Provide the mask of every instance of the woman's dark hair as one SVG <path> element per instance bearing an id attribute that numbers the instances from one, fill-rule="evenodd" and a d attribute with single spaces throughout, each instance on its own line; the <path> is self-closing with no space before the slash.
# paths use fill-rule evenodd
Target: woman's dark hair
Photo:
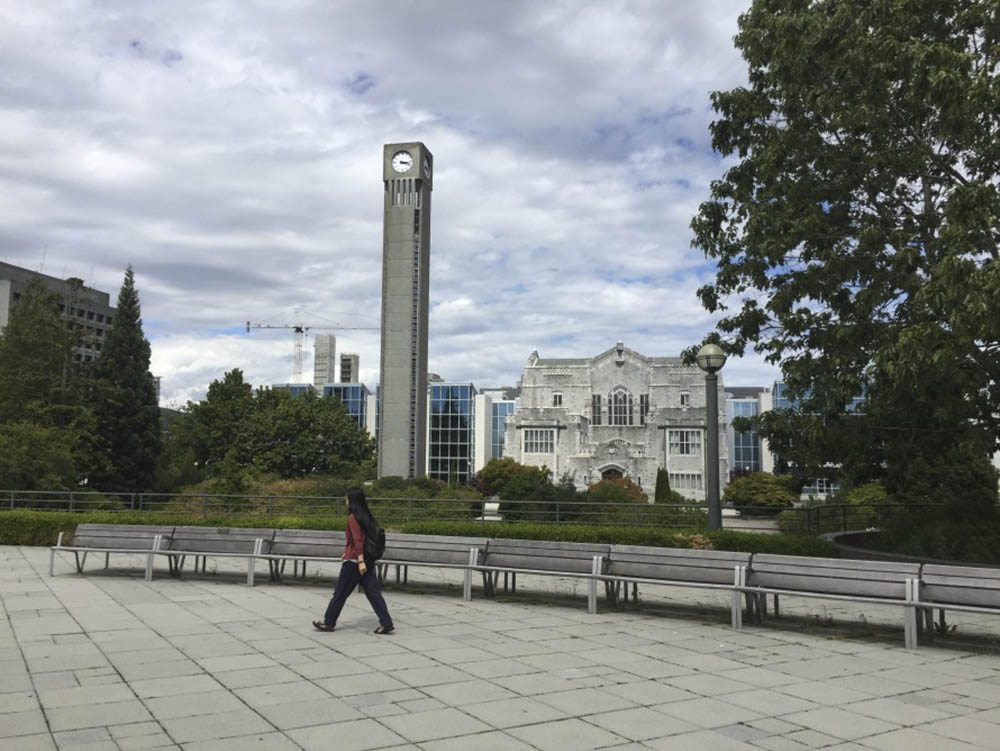
<path id="1" fill-rule="evenodd" d="M 373 515 L 367 503 L 364 491 L 358 487 L 352 487 L 347 489 L 346 493 L 349 513 L 353 514 L 358 523 L 366 534 L 372 534 L 376 525 Z"/>

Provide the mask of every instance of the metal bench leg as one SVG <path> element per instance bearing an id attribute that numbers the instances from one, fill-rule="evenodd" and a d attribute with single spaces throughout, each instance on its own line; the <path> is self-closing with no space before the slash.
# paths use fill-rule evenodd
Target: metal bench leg
<path id="1" fill-rule="evenodd" d="M 76 566 L 78 573 L 82 573 L 85 564 L 86 558 L 86 552 L 84 552 L 81 559 L 80 553 L 74 550 L 74 554 L 76 561 Z"/>
<path id="2" fill-rule="evenodd" d="M 734 567 L 734 588 L 731 598 L 731 626 L 733 630 L 738 631 L 742 630 L 743 612 L 742 604 L 744 599 L 741 592 L 738 588 L 746 586 L 746 567 L 738 565 Z"/>
<path id="3" fill-rule="evenodd" d="M 49 575 L 51 578 L 54 574 L 54 557 L 56 552 L 54 548 L 50 548 Z M 64 532 L 59 532 L 57 540 L 56 547 L 61 547 Z"/>
<path id="4" fill-rule="evenodd" d="M 105 559 L 104 568 L 107 569 L 109 568 L 109 563 L 110 553 L 105 553 Z"/>
<path id="5" fill-rule="evenodd" d="M 919 617 L 918 610 L 915 603 L 919 601 L 919 580 L 912 578 L 907 578 L 905 582 L 904 629 L 904 644 L 906 649 L 917 649 L 917 622 Z"/>
<path id="6" fill-rule="evenodd" d="M 478 548 L 470 548 L 469 554 L 468 565 L 464 572 L 463 585 L 463 600 L 467 602 L 472 600 L 472 575 L 473 567 L 478 564 Z"/>
<path id="7" fill-rule="evenodd" d="M 603 570 L 603 556 L 594 556 L 592 562 L 591 578 L 588 583 L 588 614 L 597 614 L 597 578 Z"/>
<path id="8" fill-rule="evenodd" d="M 515 593 L 516 591 L 516 580 L 517 574 L 513 572 L 511 574 L 511 593 Z"/>
<path id="9" fill-rule="evenodd" d="M 773 594 L 773 604 L 774 618 L 779 618 L 780 616 L 779 602 L 779 598 L 778 594 Z"/>

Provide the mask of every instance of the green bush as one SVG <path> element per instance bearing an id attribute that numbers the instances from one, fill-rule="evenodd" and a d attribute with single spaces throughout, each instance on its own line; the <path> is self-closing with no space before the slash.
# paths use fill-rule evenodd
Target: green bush
<path id="1" fill-rule="evenodd" d="M 807 535 L 794 536 L 770 535 L 725 530 L 712 533 L 665 529 L 661 527 L 601 526 L 570 524 L 561 525 L 524 523 L 428 522 L 412 522 L 402 525 L 402 532 L 416 534 L 428 534 L 513 539 L 528 539 L 683 548 L 705 548 L 738 552 L 751 552 L 824 557 L 837 557 L 837 547 L 831 542 Z"/>
<path id="2" fill-rule="evenodd" d="M 770 473 L 757 472 L 748 476 L 735 479 L 726 487 L 723 498 L 725 502 L 739 509 L 746 516 L 762 515 L 767 516 L 777 515 L 783 509 L 790 508 L 799 498 L 789 487 L 787 481 Z"/>

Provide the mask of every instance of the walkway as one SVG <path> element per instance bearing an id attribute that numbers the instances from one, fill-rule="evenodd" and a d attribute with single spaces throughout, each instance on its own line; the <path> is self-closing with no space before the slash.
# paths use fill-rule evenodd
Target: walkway
<path id="1" fill-rule="evenodd" d="M 565 581 L 544 595 L 509 601 L 462 600 L 457 586 L 386 591 L 398 630 L 387 638 L 371 634 L 376 623 L 362 595 L 353 596 L 335 633 L 316 633 L 308 624 L 323 611 L 329 595 L 331 569 L 321 581 L 274 585 L 264 575 L 252 590 L 226 570 L 174 581 L 161 572 L 148 584 L 137 569 L 76 575 L 67 559 L 57 560 L 56 577 L 47 577 L 48 550 L 0 546 L 0 749 L 247 751 L 394 749 L 489 751 L 668 748 L 672 751 L 790 751 L 794 749 L 1000 750 L 1000 658 L 993 647 L 1000 623 L 983 621 L 987 630 L 971 650 L 950 645 L 904 651 L 898 610 L 885 612 L 886 631 L 872 618 L 847 618 L 856 625 L 829 631 L 815 610 L 787 627 L 750 627 L 740 634 L 729 630 L 727 612 L 689 592 L 643 590 L 654 613 L 611 612 L 589 617 L 582 593 L 571 600 L 560 597 L 576 585 Z M 688 598 L 685 608 L 668 610 L 668 595 Z M 412 571 L 411 580 L 431 580 L 426 571 Z"/>

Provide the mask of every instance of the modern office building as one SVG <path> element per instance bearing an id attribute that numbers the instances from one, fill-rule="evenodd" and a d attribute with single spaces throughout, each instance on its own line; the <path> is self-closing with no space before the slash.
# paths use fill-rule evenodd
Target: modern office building
<path id="1" fill-rule="evenodd" d="M 476 413 L 475 406 L 477 392 L 473 383 L 432 382 L 428 389 L 428 399 L 427 476 L 434 479 L 461 484 L 465 484 L 476 471 L 475 460 Z"/>
<path id="2" fill-rule="evenodd" d="M 733 426 L 733 420 L 738 417 L 755 417 L 771 409 L 772 399 L 772 390 L 764 387 L 726 387 L 725 392 L 726 398 L 725 405 L 727 430 L 726 434 L 729 459 L 730 479 L 756 472 L 773 472 L 774 466 L 773 457 L 756 430 L 737 432 Z"/>
<path id="3" fill-rule="evenodd" d="M 359 366 L 359 355 L 352 353 L 342 353 L 340 357 L 340 375 L 339 382 L 347 384 L 357 383 L 360 381 Z"/>
<path id="4" fill-rule="evenodd" d="M 336 398 L 340 400 L 348 413 L 360 427 L 370 431 L 368 415 L 369 403 L 372 394 L 365 384 L 355 382 L 353 383 L 328 383 L 323 386 L 323 396 L 329 398 Z"/>
<path id="5" fill-rule="evenodd" d="M 317 389 L 321 389 L 327 384 L 335 381 L 336 361 L 335 357 L 336 345 L 336 336 L 328 334 L 317 334 L 314 343 L 314 375 L 313 384 Z"/>
<path id="6" fill-rule="evenodd" d="M 476 417 L 475 466 L 476 472 L 492 459 L 503 457 L 506 432 L 506 417 L 513 413 L 518 403 L 520 389 L 516 387 L 482 388 L 476 396 Z"/>
<path id="7" fill-rule="evenodd" d="M 270 385 L 273 390 L 287 390 L 293 396 L 299 396 L 310 392 L 315 393 L 319 390 L 312 384 L 308 383 L 279 383 Z"/>
<path id="8" fill-rule="evenodd" d="M 383 155 L 384 208 L 383 221 L 383 260 L 380 383 L 378 417 L 378 476 L 420 477 L 424 475 L 427 467 L 427 362 L 431 200 L 433 157 L 422 143 L 385 144 Z"/>
<path id="9" fill-rule="evenodd" d="M 112 327 L 115 309 L 111 307 L 109 294 L 86 286 L 82 280 L 73 277 L 63 280 L 6 263 L 0 262 L 0 330 L 6 327 L 11 311 L 20 299 L 31 280 L 38 280 L 51 292 L 60 298 L 60 308 L 63 318 L 81 334 L 82 344 L 75 351 L 76 360 L 89 362 L 99 357 L 105 341 Z"/>
<path id="10" fill-rule="evenodd" d="M 522 375 L 520 404 L 507 419 L 504 454 L 524 464 L 549 467 L 556 480 L 568 473 L 579 488 L 606 478 L 626 477 L 652 492 L 658 468 L 668 469 L 671 488 L 692 499 L 705 498 L 706 391 L 704 373 L 694 365 L 685 365 L 679 357 L 647 357 L 618 342 L 614 347 L 591 358 L 569 359 L 544 359 L 533 352 Z M 720 446 L 720 484 L 724 487 L 728 477 L 727 452 Z M 719 410 L 720 436 L 725 434 L 725 415 Z M 719 394 L 724 393 L 720 377 Z"/>

